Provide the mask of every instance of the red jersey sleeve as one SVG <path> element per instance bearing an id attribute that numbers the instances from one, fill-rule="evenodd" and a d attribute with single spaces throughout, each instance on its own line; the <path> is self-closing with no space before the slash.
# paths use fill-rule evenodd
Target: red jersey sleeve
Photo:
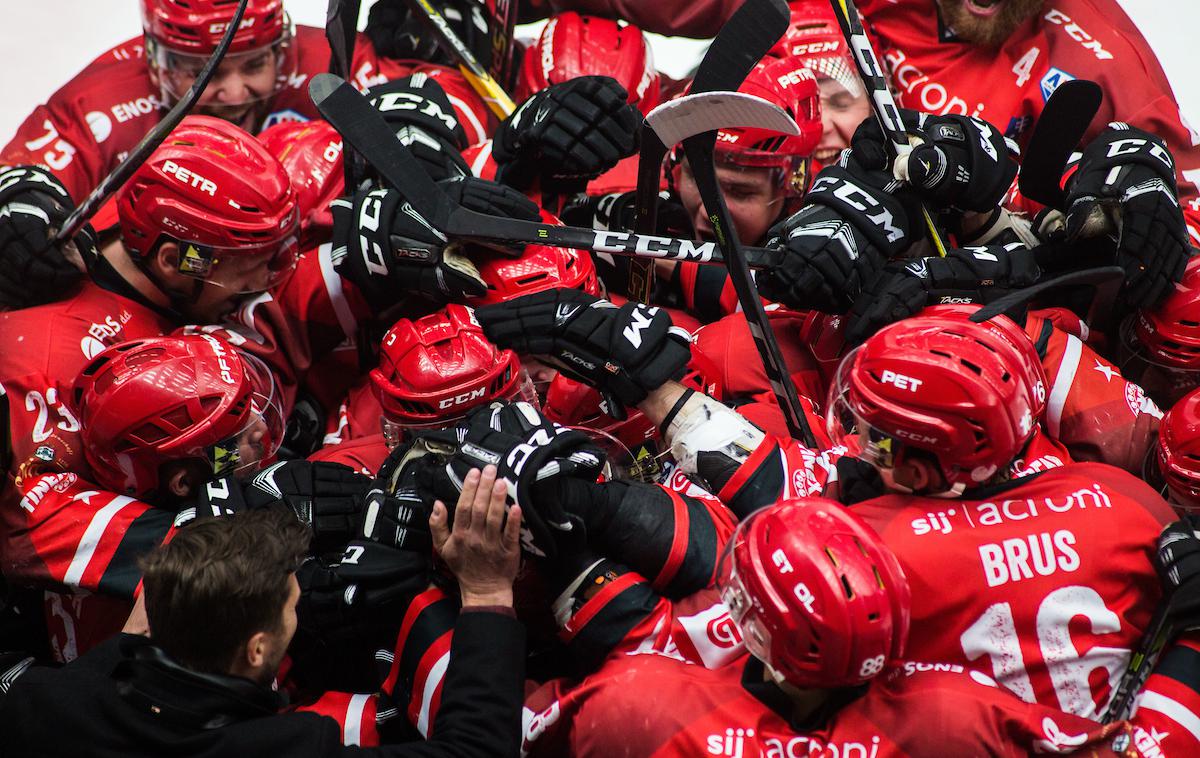
<path id="1" fill-rule="evenodd" d="M 132 599 L 141 579 L 138 559 L 162 543 L 172 527 L 176 513 L 152 507 L 131 497 L 101 490 L 71 473 L 44 475 L 23 483 L 20 505 L 7 518 L 20 521 L 6 530 L 2 556 L 4 575 L 18 581 L 100 593 Z"/>

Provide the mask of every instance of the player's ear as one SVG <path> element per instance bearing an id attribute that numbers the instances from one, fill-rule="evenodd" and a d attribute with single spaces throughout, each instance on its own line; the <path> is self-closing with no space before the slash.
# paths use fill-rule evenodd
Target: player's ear
<path id="1" fill-rule="evenodd" d="M 178 276 L 180 253 L 179 245 L 172 241 L 164 241 L 154 252 L 150 264 L 159 281 L 171 281 Z"/>

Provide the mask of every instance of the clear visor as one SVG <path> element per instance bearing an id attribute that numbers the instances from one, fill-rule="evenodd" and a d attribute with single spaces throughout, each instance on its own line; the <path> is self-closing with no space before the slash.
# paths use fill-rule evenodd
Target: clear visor
<path id="1" fill-rule="evenodd" d="M 406 430 L 417 430 L 440 429 L 451 427 L 466 417 L 466 412 L 444 416 L 424 422 L 415 422 L 411 420 L 400 421 L 391 419 L 384 415 L 380 416 L 381 430 L 386 445 L 390 451 L 403 442 Z M 534 385 L 534 383 L 523 366 L 519 371 L 518 379 L 512 392 L 507 395 L 490 399 L 487 404 L 498 401 L 523 401 L 540 407 Z M 473 410 L 477 405 L 467 410 Z"/>
<path id="2" fill-rule="evenodd" d="M 289 20 L 285 25 L 283 36 L 273 44 L 244 52 L 227 54 L 217 68 L 205 91 L 209 93 L 207 103 L 199 106 L 200 112 L 236 121 L 237 111 L 269 99 L 287 85 L 296 70 L 295 47 L 292 43 L 293 27 Z M 177 51 L 160 44 L 149 45 L 150 63 L 158 71 L 161 94 L 171 103 L 178 101 L 193 85 L 209 59 L 210 54 L 196 54 Z"/>
<path id="3" fill-rule="evenodd" d="M 247 478 L 274 461 L 283 437 L 284 423 L 281 399 L 271 372 L 263 362 L 254 356 L 242 353 L 242 357 L 251 386 L 250 407 L 246 422 L 238 432 L 209 448 L 208 457 L 216 477 L 232 475 L 239 479 Z"/>
<path id="4" fill-rule="evenodd" d="M 179 240 L 179 254 L 178 271 L 187 276 L 202 280 L 206 284 L 222 288 L 236 294 L 257 294 L 271 290 L 283 284 L 290 276 L 297 264 L 300 249 L 294 221 L 292 231 L 282 241 L 268 247 L 255 248 L 214 246 Z"/>
<path id="5" fill-rule="evenodd" d="M 613 434 L 604 430 L 580 426 L 568 427 L 583 432 L 599 447 L 605 451 L 607 457 L 601 473 L 605 481 L 624 480 L 632 480 L 647 483 L 654 483 L 658 482 L 670 451 L 660 452 L 654 439 L 649 439 L 638 445 L 636 451 L 632 450 Z"/>
<path id="6" fill-rule="evenodd" d="M 853 63 L 848 57 L 842 56 L 812 57 L 803 63 L 819 77 L 831 79 L 847 91 L 852 97 L 857 99 L 864 94 L 864 88 Z"/>
<path id="7" fill-rule="evenodd" d="M 753 514 L 741 522 L 725 546 L 719 559 L 716 576 L 716 584 L 722 601 L 729 610 L 730 616 L 740 631 L 747 649 L 754 656 L 768 665 L 772 664 L 770 655 L 771 645 L 771 633 L 759 617 L 758 606 L 743 584 L 734 559 L 734 551 L 745 539 L 748 526 L 764 508 Z"/>
<path id="8" fill-rule="evenodd" d="M 1200 386 L 1200 370 L 1186 369 L 1170 365 L 1152 353 L 1138 337 L 1134 323 L 1136 314 L 1123 320 L 1119 329 L 1119 344 L 1118 367 L 1123 377 L 1139 385 L 1161 407 L 1168 407 L 1192 390 Z"/>

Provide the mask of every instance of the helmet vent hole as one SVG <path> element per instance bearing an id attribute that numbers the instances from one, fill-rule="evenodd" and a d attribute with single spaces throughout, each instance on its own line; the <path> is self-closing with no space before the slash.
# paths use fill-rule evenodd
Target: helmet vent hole
<path id="1" fill-rule="evenodd" d="M 953 359 L 954 357 L 953 355 L 947 352 L 938 350 L 931 350 L 930 352 L 934 354 L 944 358 Z"/>
<path id="2" fill-rule="evenodd" d="M 168 433 L 152 423 L 147 423 L 130 432 L 129 437 L 130 443 L 130 447 L 136 447 L 137 442 L 143 445 L 153 445 L 167 438 Z"/>
<path id="3" fill-rule="evenodd" d="M 1195 328 L 1195 327 L 1200 326 L 1200 322 L 1191 320 L 1186 320 L 1182 319 L 1178 322 L 1183 326 Z"/>
<path id="4" fill-rule="evenodd" d="M 982 375 L 983 372 L 981 367 L 969 361 L 960 358 L 960 363 L 978 375 Z"/>
<path id="5" fill-rule="evenodd" d="M 201 407 L 205 415 L 211 414 L 213 412 L 218 408 L 221 402 L 221 396 L 214 396 L 201 397 L 200 401 Z"/>
<path id="6" fill-rule="evenodd" d="M 855 594 L 846 576 L 842 574 L 841 581 L 847 600 L 854 600 Z"/>
<path id="7" fill-rule="evenodd" d="M 876 611 L 868 614 L 868 620 L 873 622 L 879 620 L 879 615 Z"/>
<path id="8" fill-rule="evenodd" d="M 190 415 L 186 407 L 181 405 L 175 409 L 161 416 L 162 421 L 171 425 L 177 430 L 184 430 L 191 426 L 192 420 Z"/>
<path id="9" fill-rule="evenodd" d="M 831 563 L 835 568 L 839 567 L 839 562 L 830 549 L 827 546 L 824 550 L 828 558 Z"/>

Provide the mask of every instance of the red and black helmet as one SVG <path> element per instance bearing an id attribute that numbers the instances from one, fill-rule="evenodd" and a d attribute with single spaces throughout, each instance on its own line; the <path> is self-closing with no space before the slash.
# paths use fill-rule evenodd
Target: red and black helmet
<path id="1" fill-rule="evenodd" d="M 167 462 L 193 460 L 206 464 L 214 478 L 228 474 L 248 475 L 272 461 L 282 439 L 284 424 L 280 397 L 269 369 L 255 357 L 243 354 L 211 334 L 133 340 L 107 348 L 86 365 L 74 381 L 72 399 L 81 424 L 84 453 L 98 485 L 139 498 L 159 492 L 161 466 Z"/>
<path id="2" fill-rule="evenodd" d="M 612 77 L 628 91 L 628 102 L 638 107 L 644 115 L 660 103 L 660 77 L 654 66 L 652 51 L 640 28 L 623 22 L 568 11 L 552 17 L 533 46 L 525 51 L 514 96 L 520 101 L 551 85 L 582 76 L 599 75 Z"/>
<path id="3" fill-rule="evenodd" d="M 949 485 L 974 486 L 982 484 L 1004 469 L 1019 455 L 1033 434 L 1046 399 L 1045 378 L 1037 353 L 1028 338 L 1014 344 L 1015 334 L 964 319 L 916 316 L 884 327 L 841 361 L 827 407 L 829 429 L 857 430 L 863 445 L 862 457 L 888 470 L 902 449 L 911 447 L 934 455 Z"/>
<path id="4" fill-rule="evenodd" d="M 286 171 L 258 140 L 240 128 L 218 118 L 194 115 L 186 117 L 121 189 L 116 199 L 123 243 L 134 260 L 145 259 L 164 239 L 179 243 L 179 272 L 219 286 L 232 286 L 230 275 L 239 266 L 230 259 L 262 258 L 262 276 L 251 281 L 238 279 L 238 291 L 263 292 L 281 283 L 294 270 L 298 252 L 298 203 Z"/>
<path id="5" fill-rule="evenodd" d="M 819 498 L 793 498 L 762 509 L 744 519 L 724 549 L 716 577 L 720 593 L 749 650 L 766 665 L 774 678 L 800 688 L 826 688 L 854 686 L 867 681 L 904 656 L 911 613 L 911 594 L 904 572 L 893 554 L 869 525 L 840 503 Z"/>
<path id="6" fill-rule="evenodd" d="M 385 437 L 392 446 L 400 440 L 403 428 L 447 427 L 464 416 L 470 409 L 499 400 L 514 399 L 527 389 L 528 382 L 515 352 L 500 349 L 487 340 L 471 308 L 451 303 L 442 310 L 415 320 L 401 319 L 389 329 L 382 341 L 378 367 L 369 372 L 370 383 L 383 411 L 382 424 Z"/>
<path id="7" fill-rule="evenodd" d="M 542 409 L 546 418 L 563 426 L 575 428 L 585 432 L 607 453 L 607 465 L 620 470 L 606 473 L 606 478 L 629 478 L 641 481 L 654 481 L 662 471 L 661 460 L 666 448 L 661 443 L 656 425 L 637 409 L 627 409 L 625 419 L 617 419 L 608 412 L 597 389 L 558 373 L 550 382 L 546 390 Z"/>
<path id="8" fill-rule="evenodd" d="M 301 250 L 306 250 L 329 239 L 332 232 L 332 215 L 329 204 L 344 193 L 344 163 L 341 137 L 327 121 L 319 120 L 306 122 L 286 122 L 270 127 L 259 134 L 258 138 L 285 169 L 297 194 L 300 217 Z"/>

